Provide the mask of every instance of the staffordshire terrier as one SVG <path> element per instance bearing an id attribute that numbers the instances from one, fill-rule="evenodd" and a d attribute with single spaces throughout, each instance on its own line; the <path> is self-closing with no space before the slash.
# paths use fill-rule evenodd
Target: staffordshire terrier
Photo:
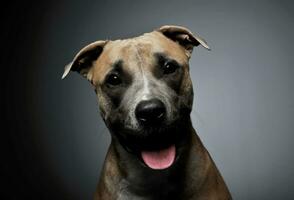
<path id="1" fill-rule="evenodd" d="M 193 91 L 191 79 L 189 73 L 189 61 L 194 46 L 202 45 L 205 49 L 210 49 L 204 39 L 183 27 L 177 26 L 162 26 L 161 28 L 134 38 L 113 41 L 107 40 L 93 42 L 79 51 L 70 64 L 66 66 L 62 79 L 71 71 L 77 71 L 88 80 L 94 88 L 97 95 L 99 108 L 102 117 L 111 134 L 111 143 L 104 164 L 95 195 L 95 200 L 227 200 L 232 198 L 223 179 L 205 147 L 203 145 L 192 126 L 190 117 L 193 101 Z"/>

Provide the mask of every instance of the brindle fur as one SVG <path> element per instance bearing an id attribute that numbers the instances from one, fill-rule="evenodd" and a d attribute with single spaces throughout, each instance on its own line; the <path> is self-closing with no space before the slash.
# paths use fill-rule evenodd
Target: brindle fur
<path id="1" fill-rule="evenodd" d="M 106 158 L 95 195 L 95 200 L 161 200 L 165 199 L 202 200 L 225 200 L 232 199 L 224 181 L 206 149 L 201 142 L 192 126 L 190 117 L 193 101 L 193 90 L 189 72 L 189 60 L 194 46 L 201 45 L 209 49 L 205 41 L 198 36 L 192 34 L 188 29 L 177 26 L 164 26 L 154 31 L 135 38 L 111 41 L 97 41 L 85 47 L 77 54 L 72 63 L 66 66 L 63 78 L 71 71 L 77 71 L 89 80 L 93 86 L 97 95 L 101 115 L 110 131 L 112 139 Z M 166 108 L 166 121 L 162 128 L 156 129 L 144 130 L 137 121 L 134 112 L 139 102 L 151 98 L 161 99 Z M 137 150 L 141 148 L 158 148 L 158 146 L 170 144 L 174 141 L 177 146 L 177 155 L 175 163 L 166 170 L 153 170 L 147 167 L 138 159 Z M 163 75 L 161 68 L 163 62 L 173 62 L 178 67 L 176 72 L 170 75 Z M 112 86 L 107 83 L 107 77 L 112 73 L 119 74 L 121 82 L 118 86 Z"/>

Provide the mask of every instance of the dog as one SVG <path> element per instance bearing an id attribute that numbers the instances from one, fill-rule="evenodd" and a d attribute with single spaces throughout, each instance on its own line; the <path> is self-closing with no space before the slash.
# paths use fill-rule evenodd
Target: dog
<path id="1" fill-rule="evenodd" d="M 94 198 L 96 200 L 225 200 L 232 199 L 229 191 L 222 177 L 206 149 L 203 145 L 193 128 L 190 117 L 193 101 L 193 89 L 189 71 L 189 61 L 194 47 L 200 45 L 209 50 L 206 41 L 186 28 L 181 26 L 165 25 L 153 31 L 134 38 L 110 41 L 106 40 L 93 42 L 79 51 L 71 63 L 66 66 L 62 78 L 66 77 L 70 71 L 76 71 L 86 78 L 94 88 L 97 95 L 99 108 L 102 117 L 111 134 L 111 141 Z"/>

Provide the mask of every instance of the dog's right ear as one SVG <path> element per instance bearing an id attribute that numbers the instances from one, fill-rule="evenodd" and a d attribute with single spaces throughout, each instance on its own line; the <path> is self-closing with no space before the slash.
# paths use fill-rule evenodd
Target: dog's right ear
<path id="1" fill-rule="evenodd" d="M 93 61 L 94 61 L 99 57 L 102 52 L 104 47 L 108 41 L 97 41 L 90 44 L 83 48 L 77 53 L 72 62 L 65 66 L 64 72 L 62 76 L 62 80 L 63 79 L 68 75 L 70 71 L 76 71 L 80 73 L 81 75 L 85 77 L 89 80 L 90 78 L 88 75 L 88 73 L 90 69 L 92 66 Z"/>

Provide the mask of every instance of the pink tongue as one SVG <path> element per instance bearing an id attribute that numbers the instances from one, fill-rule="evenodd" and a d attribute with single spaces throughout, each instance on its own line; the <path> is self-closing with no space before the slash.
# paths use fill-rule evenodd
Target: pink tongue
<path id="1" fill-rule="evenodd" d="M 141 154 L 142 158 L 147 166 L 153 169 L 165 169 L 171 166 L 173 163 L 175 159 L 175 153 L 176 155 L 175 149 L 175 145 L 173 145 L 165 149 L 157 151 L 142 151 Z"/>

